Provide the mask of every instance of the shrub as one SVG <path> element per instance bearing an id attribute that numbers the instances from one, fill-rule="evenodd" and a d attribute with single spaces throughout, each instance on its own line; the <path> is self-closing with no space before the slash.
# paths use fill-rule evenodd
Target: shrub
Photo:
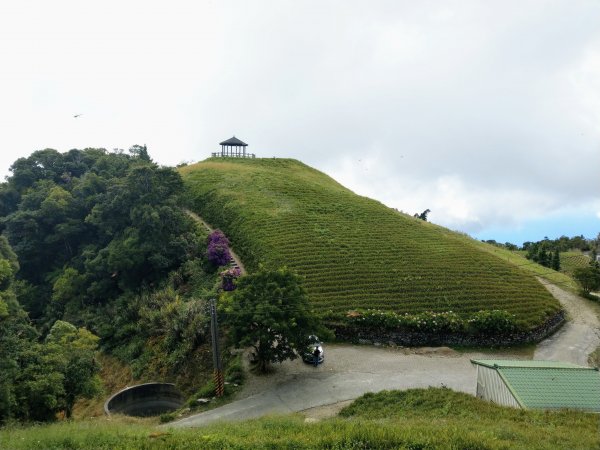
<path id="1" fill-rule="evenodd" d="M 212 397 L 215 395 L 216 387 L 214 380 L 211 379 L 201 388 L 194 394 L 194 400 L 198 398 L 201 398 Z"/>
<path id="2" fill-rule="evenodd" d="M 245 375 L 242 364 L 241 358 L 239 355 L 233 359 L 227 368 L 225 374 L 225 380 L 231 383 L 240 384 L 244 382 Z"/>
<path id="3" fill-rule="evenodd" d="M 436 334 L 441 333 L 457 333 L 461 332 L 491 334 L 505 334 L 515 331 L 517 327 L 514 315 L 502 310 L 490 310 L 482 311 L 463 317 L 452 311 L 444 312 L 435 312 L 429 311 L 416 314 L 399 314 L 391 312 L 376 310 L 368 310 L 364 311 L 353 311 L 346 316 L 347 323 L 363 328 L 382 328 L 388 330 Z"/>
<path id="4" fill-rule="evenodd" d="M 224 271 L 220 273 L 222 280 L 222 289 L 225 291 L 231 291 L 235 290 L 236 286 L 235 280 L 241 275 L 240 269 L 236 267 L 237 268 L 232 268 Z"/>
<path id="5" fill-rule="evenodd" d="M 214 230 L 207 238 L 207 259 L 213 264 L 217 266 L 225 266 L 231 261 L 231 255 L 229 249 L 229 241 L 221 230 Z"/>
<path id="6" fill-rule="evenodd" d="M 176 416 L 175 413 L 171 412 L 172 413 L 164 413 L 160 415 L 160 422 L 163 423 L 171 422 L 171 421 L 175 420 Z"/>
<path id="7" fill-rule="evenodd" d="M 517 327 L 515 319 L 515 315 L 511 314 L 506 311 L 498 310 L 482 310 L 472 314 L 468 321 L 469 330 L 473 332 L 485 334 L 506 334 L 515 331 Z"/>
<path id="8" fill-rule="evenodd" d="M 349 323 L 363 327 L 393 329 L 411 331 L 435 333 L 448 332 L 456 332 L 461 331 L 464 327 L 464 321 L 455 313 L 451 311 L 438 313 L 430 311 L 413 315 L 409 314 L 399 314 L 392 312 L 373 310 L 369 310 L 362 312 L 357 311 L 347 317 Z"/>

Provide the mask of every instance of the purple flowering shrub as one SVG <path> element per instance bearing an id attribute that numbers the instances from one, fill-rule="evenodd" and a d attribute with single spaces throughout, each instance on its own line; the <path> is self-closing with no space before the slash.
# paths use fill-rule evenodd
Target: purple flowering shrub
<path id="1" fill-rule="evenodd" d="M 230 242 L 229 241 L 228 239 L 222 231 L 218 229 L 216 229 L 209 234 L 207 238 L 207 242 L 208 244 L 212 243 L 216 243 L 223 244 L 228 246 Z"/>
<path id="2" fill-rule="evenodd" d="M 218 230 L 215 230 L 210 233 L 207 239 L 207 258 L 209 262 L 217 266 L 225 266 L 230 262 L 231 256 L 229 249 L 229 241 L 222 231 Z"/>
<path id="3" fill-rule="evenodd" d="M 235 281 L 241 274 L 240 268 L 232 268 L 224 271 L 220 273 L 222 280 L 222 289 L 225 291 L 232 291 L 236 289 Z"/>

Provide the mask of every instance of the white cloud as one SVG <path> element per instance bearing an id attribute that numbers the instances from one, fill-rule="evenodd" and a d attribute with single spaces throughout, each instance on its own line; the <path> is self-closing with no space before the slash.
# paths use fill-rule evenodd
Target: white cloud
<path id="1" fill-rule="evenodd" d="M 145 142 L 154 158 L 164 164 L 203 159 L 216 149 L 218 142 L 235 134 L 250 144 L 249 150 L 261 156 L 294 157 L 325 171 L 358 192 L 413 214 L 431 208 L 431 220 L 465 232 L 510 224 L 570 207 L 579 209 L 598 201 L 600 194 L 593 184 L 600 166 L 600 3 L 511 1 L 494 4 L 474 1 L 412 2 L 306 1 L 220 1 L 128 2 L 107 1 L 90 6 L 76 1 L 58 0 L 54 2 L 12 2 L 0 6 L 0 99 L 0 169 L 5 170 L 15 159 L 39 148 L 127 147 Z"/>

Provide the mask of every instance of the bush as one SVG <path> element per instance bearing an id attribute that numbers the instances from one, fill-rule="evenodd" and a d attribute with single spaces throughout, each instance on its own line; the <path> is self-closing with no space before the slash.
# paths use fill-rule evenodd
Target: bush
<path id="1" fill-rule="evenodd" d="M 202 398 L 213 397 L 215 396 L 216 386 L 214 380 L 211 379 L 201 388 L 194 394 L 194 398 L 193 401 L 194 401 L 198 398 Z"/>
<path id="2" fill-rule="evenodd" d="M 395 331 L 417 332 L 434 334 L 441 333 L 462 333 L 505 334 L 515 331 L 517 327 L 514 315 L 502 310 L 485 310 L 463 317 L 452 311 L 438 313 L 430 311 L 417 314 L 399 314 L 391 312 L 376 310 L 367 310 L 365 311 L 354 311 L 346 317 L 347 323 L 363 328 L 382 328 L 386 330 Z"/>
<path id="3" fill-rule="evenodd" d="M 238 286 L 235 282 L 237 278 L 239 278 L 241 274 L 241 269 L 237 268 L 231 268 L 224 271 L 220 273 L 222 280 L 222 289 L 225 291 L 233 291 Z"/>
<path id="4" fill-rule="evenodd" d="M 172 412 L 170 413 L 164 413 L 160 415 L 160 422 L 163 423 L 171 422 L 171 421 L 175 420 L 176 416 L 176 414 Z"/>
<path id="5" fill-rule="evenodd" d="M 507 334 L 515 331 L 517 327 L 514 315 L 502 310 L 482 310 L 473 314 L 468 320 L 469 331 L 477 333 L 488 334 Z"/>
<path id="6" fill-rule="evenodd" d="M 244 380 L 245 376 L 244 370 L 242 364 L 241 358 L 239 355 L 233 359 L 227 368 L 225 374 L 225 380 L 231 383 L 242 384 Z"/>
<path id="7" fill-rule="evenodd" d="M 229 241 L 221 230 L 214 230 L 207 238 L 207 257 L 210 263 L 214 264 L 216 266 L 226 266 L 230 261 L 231 257 L 229 249 Z"/>

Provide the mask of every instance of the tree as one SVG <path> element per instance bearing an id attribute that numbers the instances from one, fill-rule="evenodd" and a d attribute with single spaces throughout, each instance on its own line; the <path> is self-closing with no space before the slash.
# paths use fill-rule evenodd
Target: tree
<path id="1" fill-rule="evenodd" d="M 207 238 L 207 251 L 206 253 L 208 261 L 215 266 L 224 266 L 230 263 L 231 257 L 229 249 L 229 241 L 221 230 L 213 230 Z"/>
<path id="2" fill-rule="evenodd" d="M 560 256 L 559 251 L 560 250 L 556 249 L 552 257 L 551 267 L 553 270 L 558 271 L 560 270 Z"/>
<path id="3" fill-rule="evenodd" d="M 150 162 L 152 161 L 147 150 L 147 149 L 146 145 L 142 146 L 138 145 L 134 145 L 129 149 L 129 153 L 134 157 L 144 161 Z"/>
<path id="4" fill-rule="evenodd" d="M 318 323 L 311 313 L 307 298 L 300 277 L 284 267 L 277 270 L 270 271 L 262 268 L 256 273 L 239 279 L 237 289 L 229 296 L 225 296 L 226 305 L 225 309 L 227 321 L 234 345 L 253 348 L 253 361 L 259 372 L 266 372 L 270 364 L 296 358 L 299 352 L 308 345 L 308 336 L 317 332 Z"/>
<path id="5" fill-rule="evenodd" d="M 221 280 L 222 280 L 221 284 L 221 288 L 225 291 L 231 291 L 235 290 L 237 286 L 235 281 L 241 276 L 241 270 L 236 267 L 235 268 L 231 268 L 224 271 L 220 273 Z"/>
<path id="6" fill-rule="evenodd" d="M 64 406 L 67 418 L 71 417 L 74 404 L 77 398 L 81 397 L 90 398 L 100 391 L 100 381 L 98 376 L 99 366 L 95 358 L 95 354 L 99 338 L 84 328 L 77 329 L 73 324 L 59 320 L 54 324 L 46 338 L 47 352 L 53 352 L 64 359 L 62 386 L 64 390 Z"/>
<path id="7" fill-rule="evenodd" d="M 575 279 L 579 282 L 585 295 L 589 295 L 591 291 L 596 290 L 600 288 L 600 265 L 596 262 L 592 261 L 589 266 L 575 269 L 573 275 Z"/>
<path id="8" fill-rule="evenodd" d="M 420 214 L 417 213 L 415 214 L 414 215 L 415 218 L 418 218 L 422 220 L 427 221 L 427 217 L 430 212 L 431 212 L 430 209 L 427 209 Z"/>

